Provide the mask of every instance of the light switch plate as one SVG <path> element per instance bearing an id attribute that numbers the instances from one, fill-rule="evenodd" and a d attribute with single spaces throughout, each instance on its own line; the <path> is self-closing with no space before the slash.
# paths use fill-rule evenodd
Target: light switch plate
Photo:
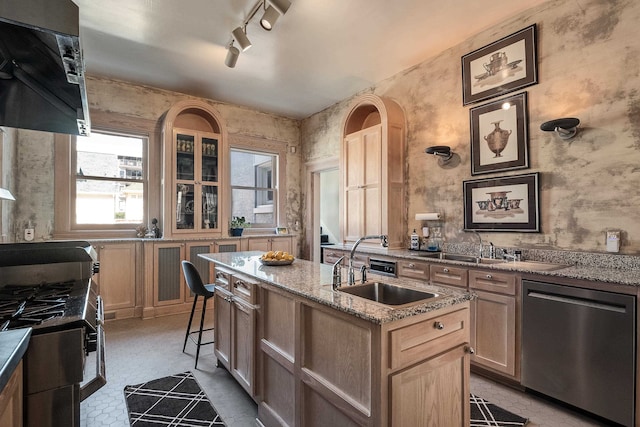
<path id="1" fill-rule="evenodd" d="M 611 230 L 606 232 L 606 250 L 609 252 L 619 252 L 620 246 L 620 236 L 621 234 L 619 230 Z"/>
<path id="2" fill-rule="evenodd" d="M 34 238 L 34 229 L 32 228 L 29 228 L 25 229 L 24 237 L 26 241 L 32 241 Z"/>

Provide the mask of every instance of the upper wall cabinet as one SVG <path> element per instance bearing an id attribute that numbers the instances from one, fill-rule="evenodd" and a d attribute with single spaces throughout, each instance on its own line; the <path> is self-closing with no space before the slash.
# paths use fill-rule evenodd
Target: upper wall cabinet
<path id="1" fill-rule="evenodd" d="M 170 109 L 166 116 L 163 127 L 164 154 L 163 181 L 163 211 L 165 237 L 196 237 L 205 234 L 211 236 L 222 236 L 221 224 L 227 222 L 222 216 L 224 212 L 224 192 L 227 151 L 226 146 L 226 131 L 217 112 L 209 105 L 200 101 L 195 100 L 180 102 Z"/>
<path id="2" fill-rule="evenodd" d="M 341 228 L 343 240 L 352 243 L 362 236 L 384 234 L 388 236 L 390 248 L 399 248 L 404 246 L 403 240 L 406 229 L 404 186 L 405 126 L 405 114 L 398 104 L 391 100 L 368 94 L 356 99 L 345 118 L 343 125 L 342 155 L 340 164 L 342 185 L 341 202 Z"/>

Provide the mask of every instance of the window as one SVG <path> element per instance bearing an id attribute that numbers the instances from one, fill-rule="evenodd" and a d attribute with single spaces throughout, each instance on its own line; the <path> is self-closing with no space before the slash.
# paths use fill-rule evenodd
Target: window
<path id="1" fill-rule="evenodd" d="M 278 198 L 278 164 L 279 156 L 276 154 L 232 148 L 230 153 L 231 187 L 231 216 L 242 216 L 255 227 L 276 227 L 278 220 L 278 206 L 275 202 Z"/>
<path id="2" fill-rule="evenodd" d="M 146 146 L 146 137 L 117 133 L 109 133 L 94 130 L 89 137 L 77 137 L 72 148 L 72 161 L 75 166 L 75 175 L 72 179 L 72 206 L 74 206 L 72 223 L 78 226 L 97 225 L 118 227 L 123 226 L 130 228 L 132 224 L 144 223 L 144 205 L 146 184 L 143 153 Z"/>

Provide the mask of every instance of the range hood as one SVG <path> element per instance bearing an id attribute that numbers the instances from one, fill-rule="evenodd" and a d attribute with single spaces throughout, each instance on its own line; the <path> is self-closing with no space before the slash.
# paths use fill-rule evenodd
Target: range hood
<path id="1" fill-rule="evenodd" d="M 85 69 L 79 38 L 79 7 L 70 0 L 0 0 L 0 126 L 28 129 L 67 134 L 89 135 L 90 123 L 84 76 Z"/>

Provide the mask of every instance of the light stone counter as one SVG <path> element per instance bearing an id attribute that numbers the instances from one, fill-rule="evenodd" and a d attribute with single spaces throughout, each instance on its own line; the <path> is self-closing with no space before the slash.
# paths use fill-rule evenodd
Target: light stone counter
<path id="1" fill-rule="evenodd" d="M 473 298 L 473 294 L 448 288 L 430 285 L 420 281 L 408 279 L 385 278 L 380 280 L 387 283 L 416 288 L 439 294 L 439 297 L 424 303 L 402 308 L 394 308 L 349 295 L 332 289 L 332 268 L 328 265 L 297 259 L 291 265 L 279 266 L 265 266 L 260 263 L 259 258 L 262 252 L 256 251 L 242 252 L 200 254 L 199 256 L 218 265 L 228 268 L 294 294 L 358 317 L 379 324 L 385 323 L 468 301 Z M 343 268 L 342 277 L 347 278 L 347 271 Z"/>

